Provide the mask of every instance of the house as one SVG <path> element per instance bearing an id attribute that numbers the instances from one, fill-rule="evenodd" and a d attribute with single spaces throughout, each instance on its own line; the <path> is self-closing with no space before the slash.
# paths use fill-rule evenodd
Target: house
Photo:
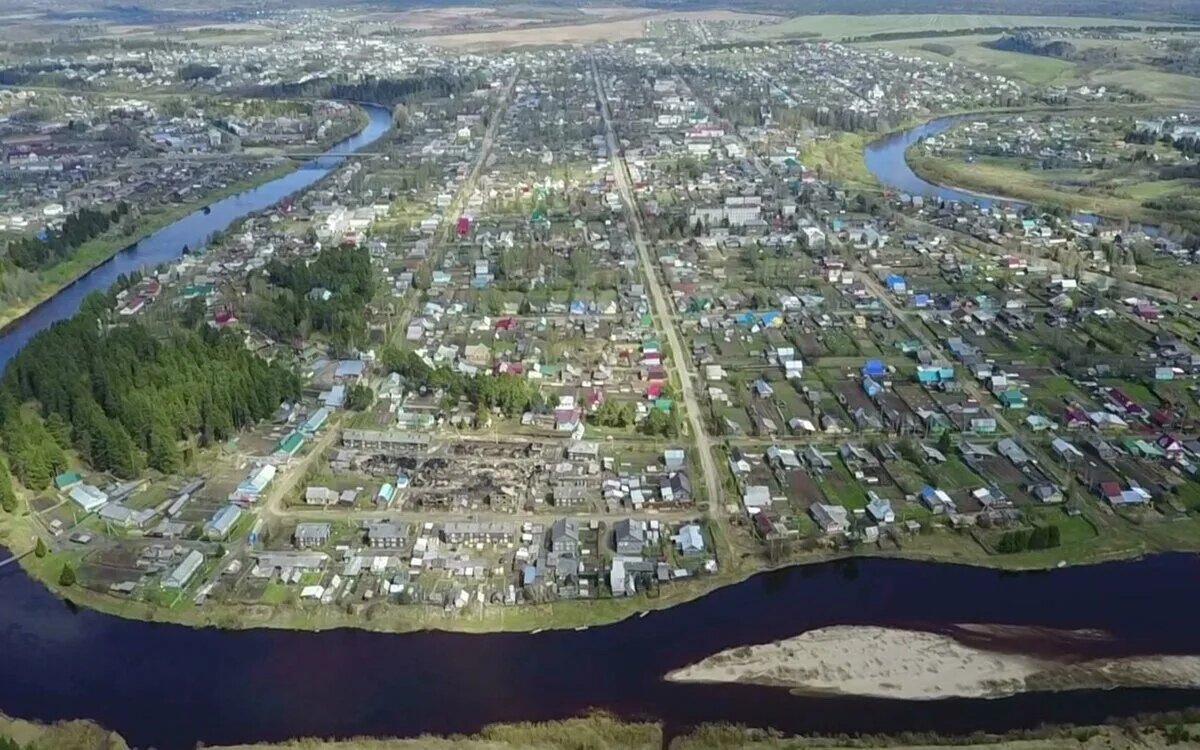
<path id="1" fill-rule="evenodd" d="M 644 521 L 632 519 L 624 519 L 614 524 L 614 539 L 616 552 L 620 555 L 641 555 L 646 543 L 646 527 Z"/>
<path id="2" fill-rule="evenodd" d="M 231 503 L 220 509 L 204 526 L 204 534 L 211 539 L 225 539 L 230 534 L 242 513 L 242 509 L 238 506 Z"/>
<path id="3" fill-rule="evenodd" d="M 810 514 L 825 534 L 845 534 L 850 528 L 848 512 L 844 507 L 822 503 L 815 503 L 810 508 Z"/>
<path id="4" fill-rule="evenodd" d="M 276 467 L 271 464 L 264 464 L 251 470 L 247 476 L 229 497 L 230 502 L 240 502 L 244 503 L 255 502 L 276 475 Z"/>
<path id="5" fill-rule="evenodd" d="M 404 529 L 399 524 L 388 522 L 370 522 L 367 527 L 367 540 L 370 547 L 392 549 L 400 547 L 405 537 Z"/>
<path id="6" fill-rule="evenodd" d="M 766 485 L 753 485 L 746 488 L 743 495 L 743 504 L 747 511 L 752 514 L 760 512 L 762 509 L 770 507 L 772 502 L 769 489 Z"/>
<path id="7" fill-rule="evenodd" d="M 874 495 L 866 507 L 868 515 L 878 523 L 891 523 L 895 522 L 895 514 L 888 500 Z"/>
<path id="8" fill-rule="evenodd" d="M 668 449 L 664 451 L 664 465 L 667 472 L 677 472 L 684 468 L 686 461 L 686 455 L 683 449 L 673 448 L 675 449 Z"/>
<path id="9" fill-rule="evenodd" d="M 184 589 L 200 568 L 204 560 L 204 555 L 196 550 L 190 550 L 181 563 L 163 580 L 163 587 L 168 589 L 177 590 Z"/>
<path id="10" fill-rule="evenodd" d="M 1142 505 L 1150 502 L 1152 498 L 1150 493 L 1135 483 L 1130 482 L 1128 489 L 1123 489 L 1117 481 L 1106 481 L 1100 483 L 1098 488 L 1100 496 L 1113 506 L 1134 505 Z"/>
<path id="11" fill-rule="evenodd" d="M 82 479 L 81 475 L 75 471 L 68 471 L 60 474 L 55 477 L 54 482 L 56 489 L 63 490 L 68 490 L 75 485 L 80 483 Z"/>
<path id="12" fill-rule="evenodd" d="M 1028 486 L 1026 491 L 1036 500 L 1045 504 L 1058 504 L 1064 502 L 1065 498 L 1060 488 L 1049 482 L 1040 482 Z"/>
<path id="13" fill-rule="evenodd" d="M 957 512 L 957 506 L 951 497 L 943 490 L 927 486 L 921 490 L 921 501 L 932 513 Z"/>
<path id="14" fill-rule="evenodd" d="M 577 440 L 570 443 L 567 448 L 566 454 L 568 459 L 575 460 L 589 460 L 594 461 L 598 459 L 599 455 L 599 443 L 594 441 L 589 441 Z"/>
<path id="15" fill-rule="evenodd" d="M 660 488 L 660 493 L 664 503 L 690 503 L 692 498 L 692 488 L 689 476 L 684 471 L 678 471 L 662 477 Z"/>
<path id="16" fill-rule="evenodd" d="M 562 555 L 578 555 L 580 548 L 580 541 L 578 523 L 573 519 L 564 518 L 556 520 L 552 525 L 550 532 L 550 551 Z"/>
<path id="17" fill-rule="evenodd" d="M 325 505 L 335 503 L 339 500 L 339 493 L 335 490 L 327 487 L 317 486 L 308 486 L 305 492 L 305 503 L 309 505 Z"/>
<path id="18" fill-rule="evenodd" d="M 1082 452 L 1071 443 L 1061 438 L 1055 438 L 1051 444 L 1052 449 L 1059 458 L 1067 463 L 1071 463 L 1084 457 Z"/>
<path id="19" fill-rule="evenodd" d="M 512 539 L 516 532 L 516 528 L 511 523 L 499 522 L 451 521 L 443 524 L 442 535 L 446 542 L 454 544 L 466 543 L 471 544 L 489 544 L 493 545 L 502 544 Z"/>
<path id="20" fill-rule="evenodd" d="M 696 524 L 685 524 L 672 539 L 676 544 L 681 554 L 698 554 L 704 552 L 704 543 L 701 528 Z"/>
<path id="21" fill-rule="evenodd" d="M 123 528 L 141 528 L 156 512 L 152 509 L 136 511 L 120 503 L 111 502 L 101 507 L 98 514 L 99 518 L 107 523 Z"/>
<path id="22" fill-rule="evenodd" d="M 108 496 L 98 488 L 92 485 L 83 483 L 77 483 L 72 486 L 68 494 L 71 500 L 78 504 L 85 512 L 90 513 L 98 509 L 108 502 Z"/>
<path id="23" fill-rule="evenodd" d="M 1009 459 L 1015 466 L 1020 467 L 1032 460 L 1019 445 L 1016 441 L 1011 438 L 1005 438 L 996 443 L 996 448 L 999 453 Z"/>
<path id="24" fill-rule="evenodd" d="M 296 546 L 302 549 L 323 546 L 329 542 L 331 526 L 329 523 L 303 522 L 298 524 L 295 530 L 293 539 Z"/>

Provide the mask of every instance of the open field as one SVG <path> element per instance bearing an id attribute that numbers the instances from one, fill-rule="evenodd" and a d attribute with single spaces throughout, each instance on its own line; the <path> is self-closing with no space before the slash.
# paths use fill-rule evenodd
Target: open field
<path id="1" fill-rule="evenodd" d="M 750 32 L 748 36 L 761 39 L 786 37 L 801 34 L 816 34 L 828 39 L 840 39 L 882 33 L 931 31 L 942 33 L 954 30 L 966 30 L 984 27 L 1001 27 L 1048 26 L 1070 28 L 1085 26 L 1127 25 L 1132 22 L 1127 19 L 1080 17 L 1006 15 L 944 14 L 846 15 L 829 14 L 800 16 Z"/>
<path id="2" fill-rule="evenodd" d="M 1076 64 L 1070 61 L 1043 56 L 991 49 L 983 44 L 997 39 L 997 34 L 954 37 L 934 37 L 869 43 L 870 47 L 889 50 L 901 54 L 918 56 L 933 60 L 948 60 L 1018 79 L 1037 85 L 1067 85 L 1079 82 L 1079 74 Z M 930 42 L 953 50 L 953 55 L 946 56 L 922 47 Z"/>
<path id="3" fill-rule="evenodd" d="M 1071 40 L 1090 43 L 1082 46 L 1111 48 L 1118 52 L 1116 59 L 1100 65 L 1019 52 L 992 49 L 984 44 L 996 40 L 998 33 L 960 36 L 916 38 L 864 43 L 871 47 L 938 61 L 950 60 L 988 72 L 995 73 L 1041 86 L 1079 86 L 1084 84 L 1114 86 L 1140 92 L 1156 102 L 1169 105 L 1193 105 L 1200 100 L 1200 78 L 1159 70 L 1141 63 L 1142 43 L 1116 40 Z M 953 51 L 950 56 L 926 47 L 931 43 Z"/>
<path id="4" fill-rule="evenodd" d="M 842 132 L 828 138 L 813 140 L 803 146 L 801 153 L 801 158 L 806 167 L 814 171 L 823 178 L 833 179 L 853 187 L 873 187 L 879 185 L 874 176 L 868 169 L 864 160 L 864 150 L 868 139 L 861 134 Z"/>
<path id="5" fill-rule="evenodd" d="M 425 42 L 442 47 L 478 50 L 541 45 L 578 45 L 643 38 L 647 36 L 647 23 L 675 20 L 696 21 L 728 21 L 766 19 L 770 17 L 730 11 L 704 11 L 700 12 L 656 13 L 610 21 L 562 25 L 549 25 L 460 34 L 449 34 L 426 37 Z"/>
<path id="6" fill-rule="evenodd" d="M 818 629 L 780 642 L 727 650 L 667 675 L 667 680 L 679 682 L 735 682 L 792 688 L 797 690 L 914 700 L 960 697 L 992 697 L 1039 689 L 1075 689 L 1132 686 L 1193 686 L 1200 683 L 1200 657 L 1180 656 L 1096 660 L 1068 664 L 1043 658 L 994 652 L 965 645 L 946 635 L 889 628 L 840 626 Z"/>

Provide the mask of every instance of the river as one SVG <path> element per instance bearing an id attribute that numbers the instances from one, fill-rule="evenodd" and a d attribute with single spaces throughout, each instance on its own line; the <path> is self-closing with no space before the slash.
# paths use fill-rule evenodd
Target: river
<path id="1" fill-rule="evenodd" d="M 316 183 L 343 160 L 343 156 L 324 156 L 301 164 L 298 169 L 284 176 L 210 204 L 206 213 L 203 207 L 120 251 L 6 328 L 0 338 L 0 369 L 38 332 L 74 314 L 88 294 L 109 289 L 121 275 L 180 258 L 184 245 L 193 250 L 201 249 L 213 234 L 225 229 L 246 215 L 266 209 L 283 199 Z M 326 154 L 343 154 L 367 147 L 389 130 L 391 122 L 389 110 L 374 106 L 365 106 L 369 122 L 360 132 L 330 147 Z"/>
<path id="2" fill-rule="evenodd" d="M 932 183 L 917 175 L 907 162 L 906 153 L 909 147 L 925 138 L 937 135 L 965 120 L 978 120 L 980 116 L 966 115 L 957 115 L 934 119 L 905 130 L 892 133 L 867 145 L 864 156 L 867 167 L 882 185 L 906 193 L 953 202 L 973 203 L 985 208 L 999 205 L 1021 209 L 1030 205 L 1025 201 L 980 193 L 949 186 Z M 1100 219 L 1095 214 L 1079 212 L 1072 216 L 1073 220 L 1090 224 L 1095 223 Z M 1152 227 L 1142 227 L 1148 230 Z"/>
<path id="3" fill-rule="evenodd" d="M 1091 656 L 1194 652 L 1200 557 L 1173 553 L 1144 560 L 1038 573 L 1008 574 L 986 569 L 896 560 L 868 559 L 785 569 L 760 575 L 687 604 L 588 631 L 474 635 L 435 632 L 395 635 L 346 630 L 311 633 L 267 630 L 223 631 L 125 620 L 65 604 L 13 565 L 0 573 L 0 711 L 45 720 L 85 716 L 118 731 L 134 744 L 167 750 L 219 743 L 279 740 L 295 736 L 408 735 L 475 731 L 488 722 L 557 719 L 599 706 L 623 717 L 661 719 L 673 733 L 707 721 L 730 721 L 794 732 L 863 732 L 921 730 L 963 733 L 1037 726 L 1041 722 L 1092 722 L 1139 713 L 1200 705 L 1200 691 L 1148 689 L 1031 694 L 1009 698 L 915 702 L 844 697 L 798 697 L 780 689 L 734 685 L 689 685 L 663 682 L 661 675 L 725 648 L 771 641 L 830 624 L 869 624 L 936 629 L 958 622 L 980 622 L 1107 630 L 1116 638 L 1086 646 Z"/>
<path id="4" fill-rule="evenodd" d="M 730 721 L 794 732 L 969 731 L 1028 727 L 1049 721 L 1086 723 L 1139 713 L 1200 705 L 1198 690 L 1121 690 L 1028 695 L 996 700 L 954 700 L 927 703 L 840 697 L 797 697 L 779 689 L 733 685 L 689 685 L 663 682 L 663 674 L 726 648 L 787 638 L 809 629 L 836 624 L 868 624 L 941 630 L 962 621 L 1111 631 L 1114 640 L 1087 645 L 1089 656 L 1194 652 L 1200 557 L 1173 553 L 1143 560 L 1033 574 L 1010 574 L 979 568 L 874 558 L 772 571 L 674 608 L 587 631 L 473 635 L 434 632 L 394 635 L 345 630 L 314 633 L 269 630 L 227 631 L 125 620 L 64 603 L 14 565 L 0 571 L 0 712 L 43 721 L 87 717 L 121 733 L 133 744 L 171 750 L 208 744 L 280 740 L 296 736 L 406 735 L 475 731 L 488 722 L 554 720 L 599 707 L 624 717 L 663 720 L 672 732 L 706 721 Z M 207 215 L 200 210 L 120 253 L 8 329 L 0 339 L 0 363 L 5 362 L 38 331 L 73 313 L 86 293 L 108 287 L 120 274 L 176 258 L 185 244 L 198 249 L 212 233 L 317 181 L 337 163 L 332 158 L 311 162 L 293 174 L 214 204 Z M 365 146 L 387 130 L 387 112 L 375 109 L 364 132 L 334 147 L 335 154 Z"/>

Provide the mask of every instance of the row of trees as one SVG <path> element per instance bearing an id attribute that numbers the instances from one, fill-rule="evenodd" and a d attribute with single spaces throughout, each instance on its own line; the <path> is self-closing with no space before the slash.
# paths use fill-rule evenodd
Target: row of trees
<path id="1" fill-rule="evenodd" d="M 390 371 L 400 374 L 411 389 L 443 390 L 445 404 L 455 404 L 464 398 L 476 408 L 497 408 L 506 415 L 513 416 L 544 407 L 545 401 L 534 383 L 518 375 L 481 373 L 473 376 L 458 372 L 446 366 L 430 367 L 413 351 L 389 347 L 381 353 L 380 362 Z"/>
<path id="2" fill-rule="evenodd" d="M 66 466 L 64 448 L 71 447 L 95 469 L 133 478 L 147 465 L 164 472 L 178 471 L 184 463 L 179 441 L 198 438 L 202 444 L 230 439 L 237 430 L 272 415 L 282 401 L 298 397 L 301 383 L 295 374 L 250 353 L 236 335 L 209 329 L 176 333 L 164 340 L 137 323 L 105 332 L 95 322 L 111 304 L 109 298 L 98 293 L 86 299 L 82 313 L 39 334 L 10 362 L 0 386 L 0 428 L 13 473 L 29 488 L 42 489 Z M 25 416 L 20 404 L 37 402 L 43 420 Z"/>
<path id="3" fill-rule="evenodd" d="M 1041 550 L 1059 547 L 1061 543 L 1061 532 L 1057 525 L 1036 526 L 1032 529 L 1021 529 L 1004 532 L 996 546 L 997 552 L 1004 554 L 1023 552 L 1029 550 Z"/>
<path id="4" fill-rule="evenodd" d="M 338 99 L 371 102 L 389 106 L 413 100 L 441 99 L 480 88 L 487 82 L 481 74 L 473 73 L 465 76 L 421 75 L 397 79 L 368 77 L 361 80 L 353 80 L 348 76 L 315 78 L 302 82 L 283 82 L 269 85 L 253 87 L 240 93 L 246 96 L 289 99 L 308 98 Z"/>
<path id="5" fill-rule="evenodd" d="M 23 238 L 9 243 L 8 256 L 12 263 L 22 269 L 33 270 L 46 268 L 66 259 L 80 246 L 102 234 L 128 214 L 130 206 L 122 200 L 110 211 L 103 211 L 87 208 L 82 208 L 66 218 L 61 228 L 49 228 L 40 236 Z"/>

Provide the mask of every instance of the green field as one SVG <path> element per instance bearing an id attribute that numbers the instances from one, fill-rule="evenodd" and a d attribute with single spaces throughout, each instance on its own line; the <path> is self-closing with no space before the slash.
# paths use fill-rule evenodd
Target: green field
<path id="1" fill-rule="evenodd" d="M 913 55 L 937 61 L 952 60 L 959 63 L 1037 85 L 1070 85 L 1080 82 L 1080 75 L 1074 62 L 1049 57 L 990 49 L 982 44 L 995 40 L 998 34 L 955 37 L 935 37 L 868 43 L 871 47 L 890 50 L 899 54 Z M 952 48 L 955 52 L 948 57 L 923 48 L 927 42 Z"/>
<path id="2" fill-rule="evenodd" d="M 754 29 L 748 34 L 754 38 L 777 38 L 805 34 L 819 34 L 823 37 L 832 39 L 892 32 L 905 32 L 966 30 L 983 27 L 998 27 L 1049 26 L 1070 28 L 1083 26 L 1126 25 L 1139 22 L 1122 19 L 1079 17 L 1006 15 L 948 14 L 909 14 L 853 15 L 823 14 L 794 17 L 777 24 L 765 25 Z"/>

